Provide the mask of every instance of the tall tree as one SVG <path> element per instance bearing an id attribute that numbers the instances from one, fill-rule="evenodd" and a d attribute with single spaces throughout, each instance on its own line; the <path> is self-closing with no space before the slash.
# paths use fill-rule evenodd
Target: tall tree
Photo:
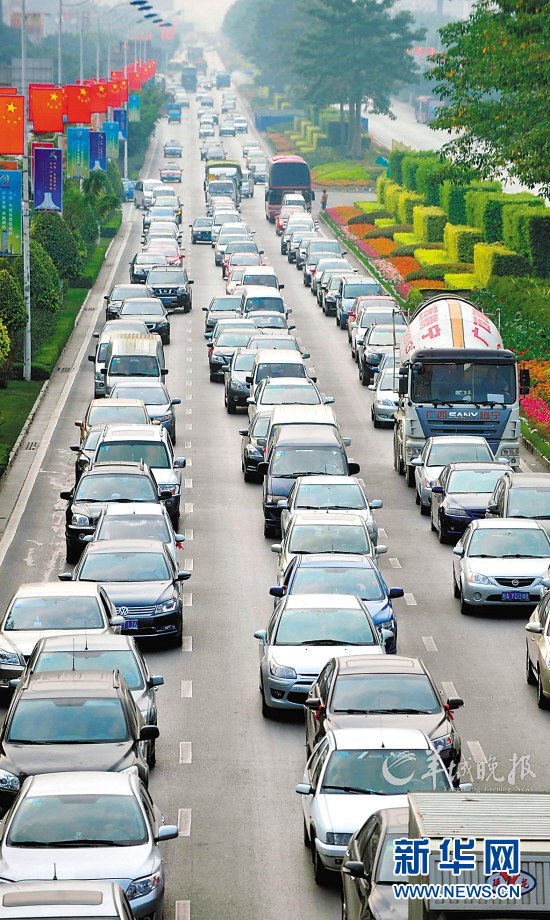
<path id="1" fill-rule="evenodd" d="M 435 65 L 431 76 L 435 83 L 435 91 L 448 105 L 440 108 L 432 126 L 456 132 L 457 136 L 446 146 L 445 153 L 457 161 L 476 168 L 487 176 L 503 168 L 530 188 L 541 184 L 545 195 L 550 194 L 550 133 L 548 129 L 548 116 L 550 100 L 550 3 L 546 0 L 479 0 L 469 18 L 449 25 L 440 30 L 443 46 L 442 52 L 434 56 Z"/>

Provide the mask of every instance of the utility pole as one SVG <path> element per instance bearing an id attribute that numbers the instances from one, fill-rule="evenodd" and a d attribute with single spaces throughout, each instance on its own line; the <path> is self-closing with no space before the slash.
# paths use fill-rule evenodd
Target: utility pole
<path id="1" fill-rule="evenodd" d="M 30 279 L 30 245 L 29 190 L 28 136 L 28 107 L 27 60 L 26 13 L 26 0 L 22 0 L 21 43 L 21 76 L 23 100 L 23 125 L 24 147 L 22 163 L 22 232 L 23 254 L 23 293 L 27 319 L 24 333 L 23 376 L 26 381 L 31 381 L 32 357 L 31 314 Z"/>
<path id="2" fill-rule="evenodd" d="M 63 0 L 59 0 L 59 12 L 58 35 L 58 85 L 61 86 L 62 84 L 62 43 L 63 21 Z"/>
<path id="3" fill-rule="evenodd" d="M 128 180 L 128 121 L 126 115 L 126 129 L 123 143 L 124 147 L 124 179 Z M 127 53 L 127 39 L 124 42 L 124 77 L 126 81 L 128 76 Z M 123 107 L 127 112 L 127 102 L 123 102 Z"/>

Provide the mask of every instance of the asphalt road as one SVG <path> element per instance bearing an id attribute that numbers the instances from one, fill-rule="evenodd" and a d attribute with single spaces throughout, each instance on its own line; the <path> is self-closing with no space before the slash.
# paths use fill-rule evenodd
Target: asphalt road
<path id="1" fill-rule="evenodd" d="M 166 685 L 159 690 L 160 736 L 150 790 L 169 822 L 179 822 L 181 837 L 165 845 L 168 884 L 166 919 L 293 920 L 336 918 L 340 913 L 338 888 L 320 890 L 314 883 L 308 853 L 302 845 L 301 801 L 294 791 L 304 766 L 303 726 L 297 717 L 265 722 L 261 715 L 258 688 L 258 648 L 252 632 L 266 625 L 273 604 L 267 590 L 274 581 L 275 559 L 263 535 L 260 487 L 242 482 L 238 429 L 245 426 L 245 416 L 228 416 L 223 407 L 223 387 L 209 382 L 201 307 L 224 288 L 210 246 L 191 246 L 186 231 L 187 261 L 195 282 L 193 313 L 172 318 L 172 343 L 167 350 L 169 390 L 183 399 L 178 411 L 178 453 L 187 457 L 184 565 L 194 571 L 186 585 L 183 651 L 146 650 L 152 673 L 163 673 Z M 391 468 L 391 430 L 374 430 L 370 418 L 370 394 L 358 384 L 356 365 L 351 361 L 346 335 L 321 314 L 298 273 L 279 253 L 279 239 L 263 214 L 263 190 L 260 185 L 253 200 L 243 202 L 242 215 L 257 231 L 257 239 L 280 276 L 299 336 L 312 356 L 322 390 L 336 397 L 335 408 L 343 434 L 353 439 L 350 455 L 360 462 L 369 497 L 385 500 L 377 517 L 390 552 L 381 560 L 387 583 L 404 586 L 407 598 L 395 602 L 400 631 L 399 651 L 423 657 L 439 685 L 451 681 L 466 705 L 456 716 L 476 788 L 548 790 L 550 769 L 546 756 L 550 714 L 537 710 L 534 691 L 524 682 L 525 616 L 462 618 L 451 591 L 451 547 L 440 546 L 414 504 L 414 494 Z M 92 367 L 84 354 L 0 571 L 0 601 L 4 604 L 22 581 L 53 580 L 64 569 L 63 504 L 57 493 L 72 484 L 73 456 L 68 449 L 77 433 L 72 420 L 80 417 L 93 393 Z M 198 152 L 196 109 L 194 99 L 180 126 L 159 125 L 150 174 L 154 175 L 162 161 L 161 143 L 172 136 L 184 142 L 183 179 L 184 226 L 204 213 L 203 168 Z M 113 272 L 116 280 L 127 280 L 128 261 L 139 246 L 142 214 L 127 206 L 133 225 Z M 240 152 L 241 140 L 227 139 L 229 156 Z M 89 303 L 99 306 L 104 290 L 96 290 Z M 97 307 L 98 329 L 104 312 Z M 483 784 L 495 765 L 494 778 Z"/>

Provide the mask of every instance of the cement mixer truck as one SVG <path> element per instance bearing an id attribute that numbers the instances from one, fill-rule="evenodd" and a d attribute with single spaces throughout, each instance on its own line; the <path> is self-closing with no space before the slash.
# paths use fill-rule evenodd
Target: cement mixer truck
<path id="1" fill-rule="evenodd" d="M 405 474 L 409 486 L 414 485 L 414 467 L 411 462 L 421 453 L 425 440 L 432 436 L 451 435 L 473 435 L 486 437 L 496 459 L 504 458 L 513 467 L 519 466 L 520 424 L 519 415 L 517 359 L 514 353 L 504 349 L 499 330 L 487 315 L 460 295 L 449 292 L 430 298 L 416 310 L 400 345 L 399 402 L 394 431 L 394 467 L 401 474 Z M 529 391 L 528 371 L 520 371 L 521 394 Z"/>

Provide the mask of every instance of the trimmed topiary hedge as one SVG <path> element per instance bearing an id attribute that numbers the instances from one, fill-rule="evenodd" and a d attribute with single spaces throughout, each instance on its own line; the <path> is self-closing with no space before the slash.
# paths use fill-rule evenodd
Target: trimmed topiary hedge
<path id="1" fill-rule="evenodd" d="M 477 243 L 474 247 L 474 272 L 480 284 L 484 287 L 493 277 L 502 276 L 513 276 L 518 277 L 530 274 L 530 266 L 528 260 L 523 256 L 498 243 L 491 244 L 485 243 Z"/>
<path id="2" fill-rule="evenodd" d="M 413 212 L 416 207 L 424 204 L 424 198 L 416 192 L 404 190 L 399 194 L 397 202 L 397 210 L 396 215 L 399 221 L 403 223 L 413 223 Z"/>
<path id="3" fill-rule="evenodd" d="M 413 228 L 408 224 L 392 224 L 392 225 L 382 228 L 377 227 L 365 234 L 364 239 L 383 237 L 389 239 L 394 239 L 394 233 L 409 233 Z"/>
<path id="4" fill-rule="evenodd" d="M 503 241 L 503 208 L 512 205 L 521 206 L 540 206 L 540 199 L 530 193 L 521 193 L 513 195 L 497 192 L 487 192 L 483 190 L 470 189 L 466 194 L 466 203 L 467 223 L 471 226 L 480 228 L 483 232 L 484 240 L 488 243 Z"/>
<path id="5" fill-rule="evenodd" d="M 467 226 L 454 225 L 447 222 L 444 232 L 444 240 L 445 248 L 450 254 L 452 261 L 473 262 L 475 244 L 483 241 L 483 236 L 480 229 Z"/>
<path id="6" fill-rule="evenodd" d="M 446 215 L 442 208 L 438 207 L 414 207 L 413 221 L 414 233 L 420 239 L 429 242 L 439 242 L 443 240 L 444 230 L 447 220 Z"/>
<path id="7" fill-rule="evenodd" d="M 402 172 L 402 165 L 404 158 L 410 154 L 410 151 L 406 150 L 393 149 L 389 155 L 389 175 L 391 176 L 391 180 L 398 184 L 402 184 L 403 179 Z"/>
<path id="8" fill-rule="evenodd" d="M 359 215 L 351 217 L 347 222 L 348 227 L 355 224 L 363 224 L 366 222 L 371 222 L 377 219 L 389 219 L 393 220 L 393 216 L 386 210 L 374 210 L 370 212 L 365 212 Z"/>
<path id="9" fill-rule="evenodd" d="M 471 273 L 472 265 L 468 263 L 448 263 L 441 265 L 425 266 L 407 273 L 405 280 L 410 281 L 423 279 L 430 280 L 444 280 L 446 275 L 450 273 Z"/>
<path id="10" fill-rule="evenodd" d="M 543 207 L 539 209 L 531 206 L 524 207 L 503 207 L 503 236 L 505 245 L 528 258 L 534 274 L 541 277 L 550 277 L 550 209 Z"/>
<path id="11" fill-rule="evenodd" d="M 415 242 L 410 244 L 400 245 L 392 251 L 391 256 L 414 256 L 414 252 L 420 247 L 425 250 L 436 250 L 443 251 L 444 247 L 443 244 L 438 242 L 434 243 Z"/>

